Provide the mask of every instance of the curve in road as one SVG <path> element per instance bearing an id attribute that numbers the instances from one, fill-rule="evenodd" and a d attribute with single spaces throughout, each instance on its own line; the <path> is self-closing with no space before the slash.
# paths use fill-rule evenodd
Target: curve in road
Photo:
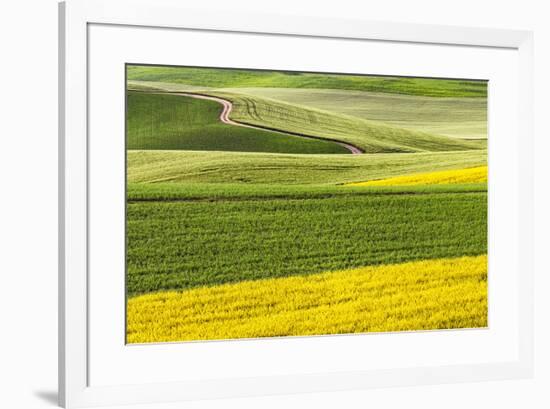
<path id="1" fill-rule="evenodd" d="M 214 101 L 219 103 L 224 107 L 219 118 L 221 122 L 230 125 L 262 130 L 267 130 L 272 132 L 276 132 L 287 135 L 291 135 L 304 138 L 314 139 L 334 142 L 346 148 L 353 154 L 364 154 L 363 150 L 351 144 L 337 140 L 326 138 L 301 134 L 292 132 L 284 131 L 267 127 L 263 127 L 258 125 L 252 125 L 232 120 L 229 116 L 233 108 L 232 102 L 222 98 L 201 94 L 181 92 L 174 92 L 168 94 L 191 97 L 194 98 Z"/>

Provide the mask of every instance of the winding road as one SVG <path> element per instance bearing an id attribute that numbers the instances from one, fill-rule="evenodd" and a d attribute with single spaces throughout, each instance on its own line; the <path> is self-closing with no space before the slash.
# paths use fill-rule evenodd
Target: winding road
<path id="1" fill-rule="evenodd" d="M 304 138 L 328 141 L 330 141 L 342 146 L 348 150 L 353 154 L 364 154 L 364 151 L 357 147 L 348 143 L 332 139 L 306 135 L 264 127 L 257 125 L 252 125 L 234 121 L 229 116 L 233 108 L 233 103 L 230 101 L 222 98 L 200 94 L 181 92 L 170 92 L 167 94 L 190 97 L 198 99 L 209 100 L 220 103 L 223 107 L 222 111 L 219 118 L 221 122 L 230 125 L 256 129 L 266 131 L 275 132 L 286 135 L 291 135 Z"/>

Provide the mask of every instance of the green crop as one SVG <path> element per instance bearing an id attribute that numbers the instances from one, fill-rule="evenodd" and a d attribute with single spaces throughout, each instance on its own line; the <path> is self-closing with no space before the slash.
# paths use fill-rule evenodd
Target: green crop
<path id="1" fill-rule="evenodd" d="M 487 81 L 474 81 L 439 79 L 371 76 L 363 75 L 342 75 L 336 74 L 271 71 L 207 68 L 136 66 L 131 65 L 127 67 L 128 79 L 133 81 L 160 82 L 190 85 L 200 87 L 231 88 L 250 87 L 275 87 L 279 88 L 332 89 L 370 91 L 414 95 L 419 95 L 439 97 L 487 97 Z"/>
<path id="2" fill-rule="evenodd" d="M 383 93 L 377 92 L 324 89 L 278 88 L 235 88 L 230 91 L 241 93 L 245 95 L 275 100 L 287 103 L 384 123 L 392 126 L 434 134 L 459 138 L 478 139 L 487 139 L 487 99 L 483 97 L 432 97 Z"/>
<path id="3" fill-rule="evenodd" d="M 128 269 L 128 292 L 134 294 L 169 289 L 179 289 L 261 278 L 313 273 L 386 263 L 396 263 L 414 260 L 485 254 L 487 250 L 487 197 L 485 192 L 451 193 L 405 195 L 398 193 L 382 195 L 328 195 L 324 198 L 258 198 L 234 200 L 214 199 L 209 200 L 130 202 L 127 207 Z"/>
<path id="4" fill-rule="evenodd" d="M 298 137 L 279 133 L 224 124 L 218 119 L 223 108 L 218 102 L 195 99 L 190 97 L 133 92 L 129 92 L 127 98 L 127 149 L 165 150 L 196 150 L 243 151 L 298 153 L 350 153 L 347 149 L 333 142 Z"/>
<path id="5" fill-rule="evenodd" d="M 386 178 L 411 173 L 422 173 L 442 170 L 481 166 L 487 165 L 487 152 L 480 150 L 462 152 L 455 152 L 387 154 L 339 155 L 292 155 L 257 153 L 223 152 L 157 151 L 128 151 L 128 182 L 155 182 L 230 183 L 255 184 L 310 184 L 314 185 L 346 183 Z"/>

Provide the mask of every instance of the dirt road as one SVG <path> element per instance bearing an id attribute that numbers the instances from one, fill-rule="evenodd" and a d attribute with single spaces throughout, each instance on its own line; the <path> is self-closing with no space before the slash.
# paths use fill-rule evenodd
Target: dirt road
<path id="1" fill-rule="evenodd" d="M 299 134 L 299 133 L 290 132 L 254 125 L 247 124 L 231 120 L 229 116 L 233 108 L 232 102 L 218 97 L 204 95 L 200 94 L 180 92 L 174 92 L 169 94 L 191 97 L 194 98 L 214 101 L 219 103 L 224 107 L 219 117 L 220 121 L 226 124 L 267 131 L 275 132 L 287 135 L 291 135 L 304 138 L 331 141 L 344 147 L 349 150 L 353 154 L 360 154 L 364 153 L 361 149 L 353 145 L 341 141 L 325 138 Z"/>

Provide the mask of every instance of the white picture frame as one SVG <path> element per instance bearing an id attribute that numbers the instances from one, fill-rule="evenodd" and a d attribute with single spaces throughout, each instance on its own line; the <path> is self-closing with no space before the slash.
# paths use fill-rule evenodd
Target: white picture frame
<path id="1" fill-rule="evenodd" d="M 531 377 L 533 368 L 533 316 L 532 312 L 533 230 L 532 210 L 533 202 L 532 174 L 533 114 L 532 33 L 526 31 L 440 26 L 283 16 L 279 15 L 232 15 L 186 9 L 180 0 L 69 0 L 60 4 L 60 69 L 59 218 L 60 222 L 59 323 L 59 402 L 63 407 L 148 403 L 211 398 L 253 396 L 273 394 L 359 389 L 364 388 L 505 379 Z M 89 274 L 89 151 L 89 64 L 90 30 L 90 26 L 154 27 L 218 33 L 245 33 L 277 36 L 389 42 L 406 45 L 427 44 L 515 50 L 519 64 L 517 115 L 518 131 L 515 139 L 509 142 L 518 157 L 515 176 L 518 182 L 517 209 L 518 227 L 516 245 L 522 274 L 517 273 L 517 353 L 514 359 L 488 362 L 479 359 L 475 362 L 453 365 L 401 367 L 330 372 L 310 371 L 288 375 L 279 375 L 137 384 L 126 382 L 98 386 L 90 383 L 90 367 L 93 363 L 90 353 Z M 521 134 L 522 144 L 515 143 Z"/>

